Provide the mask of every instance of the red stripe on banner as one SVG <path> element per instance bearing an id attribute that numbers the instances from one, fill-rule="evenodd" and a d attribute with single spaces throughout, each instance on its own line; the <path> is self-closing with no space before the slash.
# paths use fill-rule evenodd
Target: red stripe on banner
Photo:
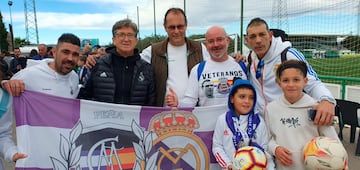
<path id="1" fill-rule="evenodd" d="M 116 152 L 118 157 L 121 161 L 121 167 L 124 169 L 129 169 L 133 168 L 134 165 L 136 160 L 136 156 L 135 153 L 134 148 L 123 148 L 125 149 L 117 150 Z M 117 165 L 116 157 L 114 154 L 111 159 L 114 165 L 111 167 L 117 169 L 119 168 L 119 165 Z M 107 155 L 110 155 L 111 150 L 107 149 L 106 152 Z M 112 168 L 109 166 L 107 166 L 107 169 Z"/>

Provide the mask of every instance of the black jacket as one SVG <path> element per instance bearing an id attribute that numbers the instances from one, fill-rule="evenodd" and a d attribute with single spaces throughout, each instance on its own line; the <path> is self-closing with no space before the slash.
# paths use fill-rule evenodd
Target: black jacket
<path id="1" fill-rule="evenodd" d="M 151 65 L 145 61 L 141 59 L 137 49 L 135 51 L 134 55 L 127 58 L 134 57 L 130 59 L 135 61 L 132 74 L 115 74 L 115 72 L 123 68 L 115 68 L 115 63 L 113 57 L 123 57 L 116 53 L 116 49 L 112 49 L 109 54 L 105 56 L 98 59 L 96 65 L 91 71 L 90 76 L 86 83 L 84 88 L 79 92 L 79 98 L 111 103 L 117 103 L 135 105 L 155 106 L 155 99 L 156 95 L 155 90 L 155 82 L 153 69 Z M 130 82 L 126 81 L 123 81 L 119 83 L 119 79 L 124 80 L 131 80 Z M 128 93 L 128 95 L 122 94 L 124 92 Z M 120 60 L 122 61 L 117 60 L 121 63 L 124 59 Z M 116 96 L 121 98 L 116 98 Z"/>

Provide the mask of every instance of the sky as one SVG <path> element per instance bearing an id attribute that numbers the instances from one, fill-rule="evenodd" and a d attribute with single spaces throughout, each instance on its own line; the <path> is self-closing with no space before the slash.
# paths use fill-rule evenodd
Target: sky
<path id="1" fill-rule="evenodd" d="M 100 45 L 108 45 L 111 41 L 112 36 L 111 31 L 113 24 L 117 21 L 125 18 L 129 18 L 139 25 L 139 34 L 141 38 L 155 34 L 160 35 L 166 35 L 163 26 L 163 20 L 166 10 L 172 7 L 178 7 L 184 9 L 184 1 L 185 3 L 185 10 L 188 20 L 187 35 L 200 34 L 204 34 L 207 28 L 213 25 L 221 25 L 226 29 L 228 34 L 240 34 L 240 16 L 241 0 L 190 0 L 186 1 L 182 0 L 36 0 L 35 5 L 39 39 L 39 43 L 51 44 L 55 44 L 59 36 L 63 33 L 67 32 L 74 33 L 82 39 L 98 38 Z M 348 34 L 358 33 L 360 0 L 281 0 L 281 2 L 287 1 L 287 19 L 284 25 L 284 29 L 294 34 L 314 33 L 319 34 L 350 33 Z M 0 0 L 0 8 L 6 28 L 10 22 L 10 8 L 14 32 L 14 37 L 26 38 L 24 6 L 24 0 L 12 0 L 13 4 L 9 9 L 8 0 Z M 272 14 L 276 13 L 272 7 L 274 4 L 273 0 L 264 1 L 262 0 L 244 0 L 244 30 L 249 20 L 255 17 L 261 17 L 268 21 L 272 27 L 279 27 L 279 24 L 273 24 L 274 18 Z M 323 22 L 333 26 L 325 26 L 332 29 L 323 29 Z M 310 21 L 310 25 L 305 27 L 304 20 Z M 349 21 L 339 26 L 339 21 Z M 155 15 L 154 12 L 154 2 L 155 4 Z M 314 15 L 314 11 L 319 12 Z"/>

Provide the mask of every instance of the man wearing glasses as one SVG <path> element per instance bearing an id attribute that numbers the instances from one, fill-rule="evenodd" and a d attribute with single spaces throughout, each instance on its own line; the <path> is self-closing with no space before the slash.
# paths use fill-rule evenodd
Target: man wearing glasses
<path id="1" fill-rule="evenodd" d="M 237 79 L 247 79 L 246 71 L 246 67 L 244 63 L 237 63 L 234 58 L 228 55 L 228 49 L 230 42 L 230 38 L 228 37 L 224 28 L 219 26 L 212 26 L 207 31 L 205 36 L 206 38 L 205 45 L 211 57 L 211 58 L 196 65 L 192 68 L 186 90 L 182 99 L 177 96 L 178 94 L 171 87 L 169 91 L 170 91 L 166 97 L 166 105 L 173 107 L 193 107 L 197 105 L 202 106 L 222 105 L 226 105 L 228 101 L 228 95 L 233 83 Z"/>
<path id="2" fill-rule="evenodd" d="M 210 59 L 210 57 L 204 45 L 200 42 L 193 41 L 186 38 L 187 19 L 183 10 L 179 8 L 170 8 L 165 14 L 164 23 L 164 27 L 169 37 L 164 41 L 153 44 L 142 51 L 141 56 L 142 58 L 153 66 L 156 82 L 156 106 L 166 106 L 165 100 L 165 96 L 169 87 L 173 88 L 179 96 L 180 99 L 183 98 L 191 69 L 197 64 L 204 60 Z M 86 66 L 89 70 L 95 65 L 96 61 L 93 56 L 88 56 Z"/>
<path id="3" fill-rule="evenodd" d="M 291 43 L 288 41 L 283 42 L 281 37 L 273 38 L 273 32 L 270 31 L 266 22 L 260 18 L 253 18 L 247 26 L 247 33 L 245 40 L 252 50 L 252 52 L 248 59 L 249 65 L 249 71 L 248 76 L 250 81 L 257 91 L 257 102 L 256 106 L 260 113 L 264 113 L 263 111 L 268 103 L 279 97 L 283 93 L 275 81 L 275 72 L 277 67 L 283 60 L 281 56 L 284 51 L 287 60 L 294 59 L 303 61 L 307 63 L 302 53 L 291 47 Z M 314 123 L 320 125 L 328 125 L 332 123 L 334 116 L 335 100 L 331 93 L 317 76 L 316 72 L 309 66 L 308 73 L 308 77 L 309 81 L 303 90 L 321 103 L 316 107 L 317 113 Z"/>
<path id="4" fill-rule="evenodd" d="M 153 68 L 149 63 L 141 59 L 138 49 L 135 49 L 138 39 L 137 40 L 138 29 L 136 24 L 129 19 L 125 19 L 117 22 L 113 25 L 112 32 L 113 36 L 112 40 L 115 47 L 110 48 L 107 55 L 98 59 L 95 65 L 91 71 L 91 74 L 84 88 L 80 91 L 79 98 L 83 98 L 98 101 L 112 103 L 135 105 L 150 106 L 155 105 L 155 82 Z"/>
<path id="5" fill-rule="evenodd" d="M 142 58 L 151 63 L 154 68 L 156 80 L 156 89 L 157 97 L 156 106 L 165 106 L 165 96 L 169 87 L 173 88 L 180 99 L 183 98 L 185 91 L 187 87 L 188 77 L 193 66 L 210 57 L 205 47 L 201 43 L 190 40 L 186 38 L 187 19 L 183 10 L 179 8 L 171 8 L 165 13 L 164 23 L 164 27 L 169 37 L 164 41 L 154 44 L 143 50 L 141 54 Z"/>

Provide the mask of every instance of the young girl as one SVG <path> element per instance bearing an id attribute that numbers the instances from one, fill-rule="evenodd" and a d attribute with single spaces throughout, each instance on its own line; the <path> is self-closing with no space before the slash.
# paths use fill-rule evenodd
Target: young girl
<path id="1" fill-rule="evenodd" d="M 318 102 L 307 94 L 303 93 L 303 89 L 308 81 L 307 76 L 307 66 L 304 62 L 296 60 L 288 60 L 279 65 L 276 72 L 276 80 L 283 92 L 283 96 L 268 104 L 265 119 L 270 132 L 269 151 L 276 159 L 276 170 L 282 170 L 286 169 L 293 170 L 303 170 L 305 169 L 302 158 L 302 151 L 305 144 L 311 139 L 318 136 L 325 136 L 338 139 L 337 134 L 333 126 L 319 126 L 315 125 L 309 116 L 308 111 L 311 109 L 315 108 Z"/>
<path id="2" fill-rule="evenodd" d="M 17 153 L 17 148 L 13 141 L 12 134 L 12 119 L 13 115 L 12 110 L 12 98 L 4 89 L 0 88 L 0 157 L 4 158 L 7 162 L 15 161 L 19 159 L 27 157 L 27 155 L 23 154 Z M 0 71 L 0 82 L 1 82 L 4 72 Z M 2 161 L 0 161 L 0 170 L 4 169 L 3 164 L 2 166 Z M 1 70 L 2 66 L 0 63 L 0 70 Z"/>
<path id="3" fill-rule="evenodd" d="M 213 146 L 212 151 L 217 161 L 222 168 L 231 170 L 232 166 L 231 162 L 234 154 L 238 148 L 245 146 L 256 146 L 265 151 L 268 159 L 267 169 L 270 170 L 274 169 L 274 164 L 271 156 L 266 151 L 269 138 L 269 135 L 264 121 L 258 113 L 254 113 L 254 111 L 256 100 L 256 93 L 254 87 L 246 80 L 239 79 L 235 81 L 230 91 L 228 99 L 228 105 L 229 111 L 219 116 L 215 128 L 213 138 Z"/>

